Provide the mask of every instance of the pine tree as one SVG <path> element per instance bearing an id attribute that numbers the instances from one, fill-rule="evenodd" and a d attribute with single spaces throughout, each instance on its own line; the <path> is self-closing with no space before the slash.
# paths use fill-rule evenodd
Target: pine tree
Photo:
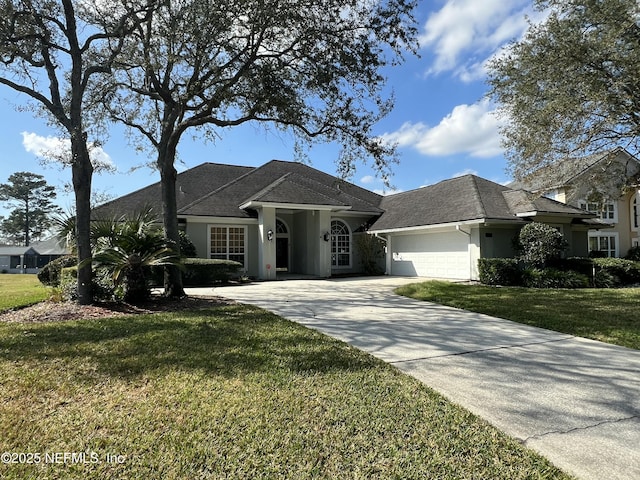
<path id="1" fill-rule="evenodd" d="M 13 209 L 8 217 L 0 222 L 0 232 L 12 242 L 29 246 L 32 240 L 38 240 L 44 235 L 52 224 L 52 214 L 58 213 L 62 210 L 52 202 L 56 197 L 55 188 L 47 184 L 43 176 L 28 172 L 17 172 L 10 176 L 7 184 L 0 184 L 0 201 L 4 202 L 6 206 Z"/>

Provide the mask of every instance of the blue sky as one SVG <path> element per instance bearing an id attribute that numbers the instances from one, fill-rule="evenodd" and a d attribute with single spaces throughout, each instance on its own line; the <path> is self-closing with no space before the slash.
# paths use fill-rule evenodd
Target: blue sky
<path id="1" fill-rule="evenodd" d="M 531 0 L 421 0 L 417 10 L 421 48 L 420 58 L 408 57 L 405 64 L 387 71 L 388 83 L 395 93 L 396 107 L 376 128 L 376 134 L 399 144 L 400 163 L 393 168 L 394 175 L 391 181 L 396 191 L 407 191 L 470 172 L 500 183 L 509 180 L 500 144 L 497 119 L 493 114 L 495 107 L 485 97 L 487 89 L 485 63 L 508 42 L 521 37 L 527 27 L 526 16 L 536 19 Z M 5 183 L 11 174 L 18 171 L 28 171 L 45 175 L 49 184 L 61 187 L 70 183 L 71 171 L 57 166 L 43 166 L 36 153 L 58 143 L 57 132 L 31 113 L 15 111 L 24 98 L 7 88 L 0 86 L 0 156 L 0 183 Z M 272 159 L 291 160 L 294 156 L 292 138 L 282 134 L 274 134 L 252 124 L 221 132 L 223 137 L 214 143 L 206 143 L 201 139 L 192 139 L 188 131 L 179 147 L 180 164 L 176 167 L 181 171 L 205 162 L 258 166 Z M 150 162 L 150 157 L 134 152 L 120 128 L 113 128 L 100 153 L 118 172 L 94 175 L 93 187 L 95 191 L 114 197 L 131 192 L 159 180 L 159 173 L 141 165 Z M 326 144 L 311 151 L 310 158 L 313 167 L 331 174 L 336 171 L 334 162 L 340 147 Z M 365 164 L 359 164 L 351 182 L 381 193 L 391 193 Z M 73 203 L 73 194 L 60 192 L 57 203 L 67 210 Z M 0 216 L 8 212 L 0 206 Z"/>

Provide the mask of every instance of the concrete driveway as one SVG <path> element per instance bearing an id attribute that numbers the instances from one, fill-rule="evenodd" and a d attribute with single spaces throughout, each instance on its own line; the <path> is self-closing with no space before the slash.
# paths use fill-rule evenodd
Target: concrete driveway
<path id="1" fill-rule="evenodd" d="M 259 306 L 348 343 L 396 366 L 545 456 L 560 468 L 582 479 L 640 479 L 640 352 L 425 302 L 420 302 L 395 295 L 392 291 L 397 286 L 419 280 L 414 278 L 384 277 L 254 283 L 248 285 L 189 290 L 189 294 L 212 294 Z"/>

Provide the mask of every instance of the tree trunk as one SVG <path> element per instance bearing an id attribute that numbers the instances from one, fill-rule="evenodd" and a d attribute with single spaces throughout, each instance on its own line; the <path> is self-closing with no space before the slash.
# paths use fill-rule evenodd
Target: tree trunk
<path id="1" fill-rule="evenodd" d="M 147 285 L 144 269 L 139 261 L 139 256 L 136 257 L 138 261 L 134 261 L 127 269 L 125 277 L 124 288 L 124 300 L 129 303 L 136 304 L 141 302 L 147 299 L 150 291 Z"/>
<path id="2" fill-rule="evenodd" d="M 72 136 L 72 152 L 73 156 L 72 171 L 72 177 L 75 195 L 76 215 L 76 235 L 78 258 L 79 264 L 92 257 L 90 232 L 91 210 L 91 187 L 93 170 L 83 133 L 79 138 Z M 88 261 L 78 269 L 78 304 L 87 305 L 93 303 L 92 286 L 92 263 Z"/>
<path id="3" fill-rule="evenodd" d="M 161 176 L 161 186 L 163 209 L 163 223 L 165 239 L 169 245 L 174 247 L 179 256 L 180 250 L 179 231 L 177 213 L 176 188 L 177 171 L 174 166 L 175 156 L 175 148 L 165 144 L 166 146 L 158 150 L 158 164 Z M 181 270 L 176 266 L 170 265 L 165 267 L 164 286 L 165 292 L 165 296 L 171 298 L 181 298 L 186 295 L 184 291 Z"/>

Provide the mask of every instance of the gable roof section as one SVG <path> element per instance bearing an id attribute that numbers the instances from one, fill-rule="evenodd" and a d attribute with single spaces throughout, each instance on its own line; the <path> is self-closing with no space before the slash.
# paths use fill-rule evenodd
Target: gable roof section
<path id="1" fill-rule="evenodd" d="M 36 253 L 31 246 L 27 246 L 0 245 L 0 255 L 7 256 L 32 255 Z"/>
<path id="2" fill-rule="evenodd" d="M 348 207 L 355 211 L 373 214 L 378 214 L 382 212 L 378 206 L 381 196 L 350 183 L 319 171 L 301 163 L 273 160 L 262 166 L 252 170 L 179 210 L 181 215 L 235 217 L 253 217 L 253 212 L 240 209 L 241 205 L 251 207 L 252 203 L 264 203 L 300 205 L 326 205 L 343 209 Z"/>
<path id="3" fill-rule="evenodd" d="M 600 163 L 609 159 L 616 159 L 623 156 L 630 160 L 634 160 L 640 167 L 640 161 L 626 150 L 622 146 L 612 150 L 579 158 L 570 158 L 556 164 L 543 167 L 524 178 L 518 181 L 511 182 L 508 186 L 514 189 L 522 189 L 534 192 L 547 191 L 565 187 L 571 184 L 588 171 Z"/>
<path id="4" fill-rule="evenodd" d="M 502 192 L 510 211 L 517 216 L 522 216 L 533 213 L 538 214 L 565 215 L 576 216 L 582 218 L 591 218 L 596 216 L 591 213 L 554 200 L 543 197 L 524 190 L 507 190 Z"/>
<path id="5" fill-rule="evenodd" d="M 501 194 L 507 187 L 502 186 L 473 175 L 466 175 L 461 177 L 445 180 L 433 185 L 410 191 L 384 197 L 380 206 L 386 212 L 372 225 L 371 230 L 381 230 L 414 227 L 466 221 L 491 217 L 498 218 L 513 219 Z"/>
<path id="6" fill-rule="evenodd" d="M 202 197 L 212 191 L 253 170 L 256 167 L 250 167 L 210 163 L 204 163 L 178 174 L 176 180 L 177 204 L 178 210 Z M 160 181 L 149 186 L 118 198 L 94 209 L 94 214 L 101 216 L 109 216 L 126 214 L 135 212 L 148 205 L 152 207 L 158 216 L 162 214 L 161 186 Z"/>
<path id="7" fill-rule="evenodd" d="M 371 227 L 370 231 L 384 231 L 474 221 L 508 221 L 521 222 L 525 220 L 525 214 L 532 215 L 543 214 L 575 216 L 581 218 L 593 218 L 594 214 L 545 198 L 539 198 L 532 194 L 521 190 L 513 190 L 506 186 L 498 184 L 474 175 L 465 175 L 415 190 L 388 196 L 383 198 L 381 205 L 385 212 Z"/>
<path id="8" fill-rule="evenodd" d="M 327 205 L 337 207 L 351 207 L 348 203 L 332 198 L 330 189 L 321 184 L 314 185 L 310 185 L 309 179 L 306 179 L 298 174 L 292 173 L 288 173 L 269 185 L 264 189 L 251 196 L 245 203 L 273 203 L 277 204 L 286 203 L 292 203 L 291 200 L 295 199 L 297 204 L 312 205 Z"/>
<path id="9" fill-rule="evenodd" d="M 65 255 L 69 253 L 67 248 L 56 238 L 50 238 L 43 241 L 33 243 L 29 246 L 0 245 L 0 255 L 10 256 L 27 255 L 39 255 L 43 256 L 50 255 Z"/>

